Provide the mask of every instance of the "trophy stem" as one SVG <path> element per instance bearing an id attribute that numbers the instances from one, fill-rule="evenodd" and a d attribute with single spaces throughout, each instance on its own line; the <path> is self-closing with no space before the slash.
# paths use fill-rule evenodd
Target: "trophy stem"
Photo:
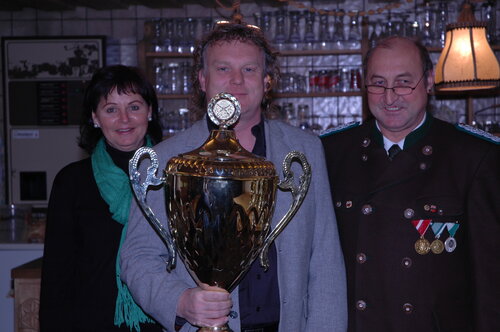
<path id="1" fill-rule="evenodd" d="M 233 332 L 233 330 L 231 330 L 227 324 L 222 325 L 224 326 L 208 327 L 202 327 L 197 330 L 197 332 L 214 332 L 218 331 Z"/>

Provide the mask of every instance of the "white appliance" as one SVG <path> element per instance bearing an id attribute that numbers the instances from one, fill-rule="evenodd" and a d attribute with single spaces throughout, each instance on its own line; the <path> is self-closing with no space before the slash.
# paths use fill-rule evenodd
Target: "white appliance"
<path id="1" fill-rule="evenodd" d="M 30 204 L 35 207 L 43 207 L 47 206 L 54 177 L 60 169 L 69 163 L 83 158 L 87 155 L 77 144 L 85 83 L 99 67 L 104 66 L 104 37 L 83 36 L 85 37 L 8 37 L 2 39 L 5 107 L 5 122 L 6 166 L 5 177 L 7 187 L 6 204 Z"/>

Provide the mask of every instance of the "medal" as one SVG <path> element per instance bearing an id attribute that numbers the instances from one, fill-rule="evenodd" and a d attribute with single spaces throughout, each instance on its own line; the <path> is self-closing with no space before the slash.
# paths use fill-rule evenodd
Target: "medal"
<path id="1" fill-rule="evenodd" d="M 445 249 L 446 251 L 450 253 L 454 251 L 455 250 L 457 245 L 456 241 L 454 237 L 450 237 L 446 239 L 444 243 Z"/>
<path id="2" fill-rule="evenodd" d="M 417 253 L 421 255 L 423 255 L 427 254 L 430 250 L 430 244 L 428 240 L 424 238 L 424 236 L 432 220 L 428 219 L 419 219 L 417 220 L 413 220 L 411 221 L 414 226 L 420 235 L 420 238 L 416 241 L 414 246 Z"/>
<path id="3" fill-rule="evenodd" d="M 444 248 L 444 245 L 442 241 L 438 239 L 436 239 L 431 243 L 430 247 L 431 251 L 435 254 L 439 254 L 443 252 Z"/>
<path id="4" fill-rule="evenodd" d="M 430 245 L 428 240 L 422 237 L 415 242 L 415 249 L 418 254 L 423 255 L 427 254 L 430 250 Z"/>
<path id="5" fill-rule="evenodd" d="M 456 249 L 457 243 L 455 237 L 454 239 L 455 234 L 459 227 L 458 221 L 454 223 L 446 223 L 446 226 L 450 235 L 445 241 L 444 246 L 445 246 L 445 250 L 450 253 L 454 251 Z"/>
<path id="6" fill-rule="evenodd" d="M 432 222 L 431 227 L 435 235 L 435 239 L 431 244 L 431 250 L 434 254 L 438 254 L 442 253 L 444 249 L 444 245 L 442 241 L 440 240 L 439 239 L 443 231 L 446 227 L 445 223 L 436 222 Z"/>

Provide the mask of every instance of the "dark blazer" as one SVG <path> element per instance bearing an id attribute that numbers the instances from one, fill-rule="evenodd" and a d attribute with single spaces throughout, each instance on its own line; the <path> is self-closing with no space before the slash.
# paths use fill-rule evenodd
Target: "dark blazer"
<path id="1" fill-rule="evenodd" d="M 389 332 L 434 331 L 475 332 L 500 331 L 500 146 L 461 131 L 449 124 L 429 116 L 423 126 L 407 137 L 403 151 L 391 162 L 383 146 L 382 138 L 373 121 L 322 137 L 348 278 L 349 332 L 380 331 Z M 427 220 L 432 224 L 422 236 L 431 243 L 436 239 L 435 230 L 441 242 L 453 236 L 457 247 L 452 251 L 417 253 L 415 245 L 420 236 L 415 225 L 419 220 Z M 443 230 L 439 235 L 440 225 Z"/>

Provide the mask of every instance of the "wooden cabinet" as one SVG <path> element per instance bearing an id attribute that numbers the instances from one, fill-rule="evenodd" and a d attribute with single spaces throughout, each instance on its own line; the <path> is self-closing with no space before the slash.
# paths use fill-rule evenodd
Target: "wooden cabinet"
<path id="1" fill-rule="evenodd" d="M 37 259 L 12 269 L 11 273 L 11 277 L 14 281 L 14 332 L 39 332 L 39 315 L 38 317 L 40 302 L 41 268 L 42 262 L 42 258 Z"/>

